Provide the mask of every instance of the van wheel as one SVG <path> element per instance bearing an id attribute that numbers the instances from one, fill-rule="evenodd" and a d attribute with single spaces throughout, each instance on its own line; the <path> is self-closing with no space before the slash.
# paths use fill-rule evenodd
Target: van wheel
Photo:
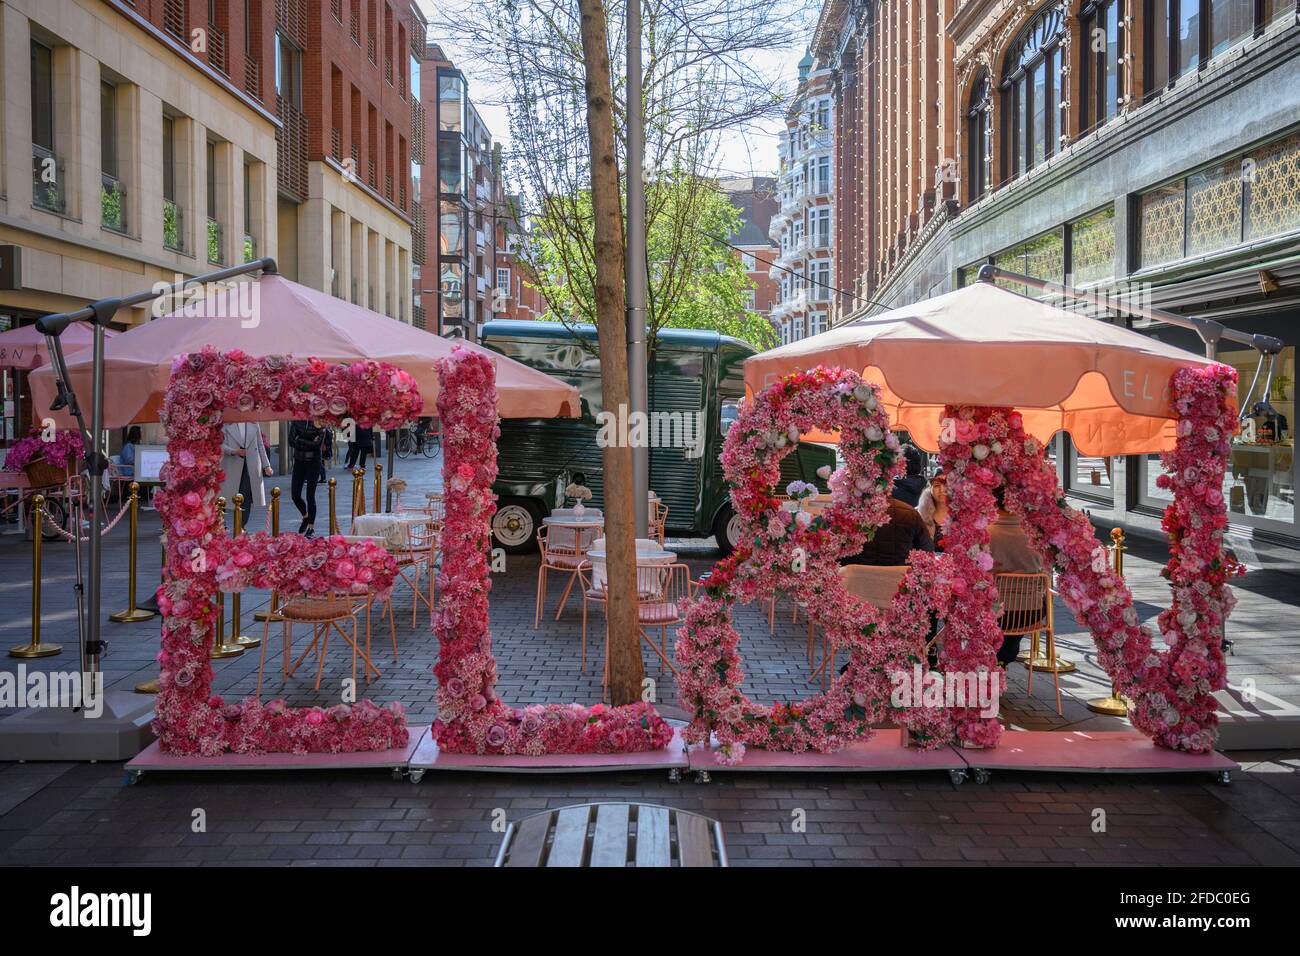
<path id="1" fill-rule="evenodd" d="M 536 536 L 541 520 L 541 509 L 534 500 L 526 498 L 502 498 L 491 522 L 494 545 L 511 554 L 529 553 L 536 549 Z"/>
<path id="2" fill-rule="evenodd" d="M 739 518 L 735 513 L 729 502 L 720 509 L 714 521 L 713 529 L 716 542 L 724 557 L 728 556 L 739 546 L 741 539 L 741 523 Z"/>

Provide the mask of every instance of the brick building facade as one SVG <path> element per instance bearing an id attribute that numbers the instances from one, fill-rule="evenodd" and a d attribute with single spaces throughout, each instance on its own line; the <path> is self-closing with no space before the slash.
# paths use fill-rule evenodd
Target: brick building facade
<path id="1" fill-rule="evenodd" d="M 741 228 L 729 240 L 741 259 L 753 288 L 750 304 L 751 309 L 771 321 L 773 308 L 779 303 L 780 285 L 770 274 L 780 249 L 769 235 L 772 219 L 779 213 L 778 180 L 771 176 L 722 179 L 719 184 L 729 200 L 740 212 Z"/>
<path id="2" fill-rule="evenodd" d="M 1293 388 L 1300 289 L 1300 24 L 1295 0 L 924 0 L 906 5 L 869 0 L 825 0 L 812 45 L 816 63 L 834 78 L 837 171 L 843 185 L 856 176 L 857 189 L 837 189 L 836 253 L 840 288 L 839 319 L 913 302 L 972 281 L 982 263 L 1222 321 L 1242 331 L 1272 334 L 1288 343 L 1273 370 L 1286 384 L 1269 392 L 1278 423 L 1295 421 Z M 1231 528 L 1256 541 L 1300 542 L 1292 445 L 1252 441 L 1249 415 L 1225 485 Z M 1055 444 L 1062 484 L 1097 516 L 1155 530 L 1167 497 L 1154 483 L 1160 465 L 1152 458 L 1093 460 L 1079 457 L 1065 434 Z M 1199 352 L 1200 342 L 1177 328 L 1093 309 L 1093 313 Z M 1242 403 L 1260 362 L 1253 351 L 1225 345 L 1218 356 L 1239 369 Z"/>

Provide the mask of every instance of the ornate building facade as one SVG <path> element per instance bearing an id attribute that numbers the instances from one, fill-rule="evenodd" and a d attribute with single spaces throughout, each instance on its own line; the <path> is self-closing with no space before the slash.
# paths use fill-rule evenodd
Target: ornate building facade
<path id="1" fill-rule="evenodd" d="M 1294 347 L 1300 311 L 1300 31 L 1295 0 L 927 0 L 904 4 L 862 0 L 826 0 L 814 40 L 813 55 L 832 77 L 837 113 L 836 167 L 843 181 L 856 174 L 859 189 L 837 191 L 840 318 L 913 302 L 972 281 L 983 263 L 1225 322 L 1234 328 L 1277 335 L 1288 344 L 1274 368 L 1269 411 L 1236 443 L 1227 495 L 1234 530 L 1257 540 L 1299 541 L 1289 427 L 1294 418 Z M 1058 466 L 1068 490 L 1098 515 L 1154 529 L 1166 500 L 1153 482 L 1160 468 L 1154 459 L 1081 460 L 1063 435 L 1057 441 Z M 1102 314 L 1199 352 L 1199 342 L 1174 327 Z M 1258 365 L 1254 353 L 1228 346 L 1219 355 L 1242 372 L 1242 399 Z M 1286 441 L 1252 439 L 1252 432 L 1281 434 Z"/>
<path id="2" fill-rule="evenodd" d="M 833 234 L 835 183 L 833 156 L 835 122 L 830 71 L 808 55 L 801 61 L 798 94 L 786 117 L 786 129 L 779 147 L 780 168 L 777 183 L 778 206 L 770 219 L 769 236 L 777 247 L 776 258 L 769 270 L 769 277 L 776 285 L 779 293 L 768 315 L 785 343 L 824 331 L 829 325 L 833 278 Z"/>

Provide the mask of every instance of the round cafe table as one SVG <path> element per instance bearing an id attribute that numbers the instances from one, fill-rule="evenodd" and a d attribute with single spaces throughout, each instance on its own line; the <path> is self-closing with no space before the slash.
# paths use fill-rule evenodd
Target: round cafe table
<path id="1" fill-rule="evenodd" d="M 421 512 L 399 512 L 397 513 L 376 513 L 359 515 L 352 519 L 351 535 L 383 538 L 388 549 L 405 549 L 408 545 L 409 539 L 408 528 L 428 526 L 434 519 L 428 514 Z"/>

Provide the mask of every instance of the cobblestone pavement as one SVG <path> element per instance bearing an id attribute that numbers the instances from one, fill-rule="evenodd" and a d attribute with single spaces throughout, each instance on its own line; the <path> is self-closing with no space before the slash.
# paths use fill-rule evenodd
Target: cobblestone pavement
<path id="1" fill-rule="evenodd" d="M 1236 754 L 1244 769 L 1229 788 L 1197 778 L 1000 774 L 988 785 L 955 787 L 939 774 L 857 776 L 801 774 L 723 776 L 709 786 L 671 785 L 661 773 L 561 776 L 427 775 L 418 787 L 374 773 L 156 775 L 127 788 L 119 765 L 0 764 L 0 863 L 488 863 L 501 837 L 491 826 L 495 810 L 513 820 L 537 808 L 602 798 L 647 800 L 698 811 L 722 820 L 734 863 L 792 862 L 1167 863 L 1300 863 L 1300 754 L 1296 753 Z M 533 628 L 537 558 L 514 556 L 493 584 L 492 623 L 502 697 L 514 703 L 600 700 L 603 620 L 596 609 L 588 628 L 586 673 L 580 672 L 581 602 L 571 597 L 558 622 L 554 617 L 563 583 L 552 583 L 541 628 Z M 1294 573 L 1258 569 L 1241 580 L 1230 634 L 1236 642 L 1229 678 L 1253 677 L 1261 691 L 1300 704 L 1300 594 Z M 1058 604 L 1060 654 L 1078 665 L 1076 673 L 1061 676 L 1064 717 L 1056 714 L 1050 674 L 1038 674 L 1030 697 L 1023 667 L 1013 667 L 1003 717 L 1014 728 L 1123 729 L 1126 721 L 1093 715 L 1083 703 L 1109 689 L 1085 633 Z M 813 693 L 805 655 L 807 624 L 782 601 L 771 633 L 764 608 L 740 608 L 735 619 L 744 639 L 747 691 L 758 700 L 796 699 Z M 433 719 L 431 668 L 437 652 L 425 609 L 412 629 L 410 591 L 400 587 L 394 602 L 400 662 L 393 664 L 386 623 L 374 622 L 375 662 L 384 673 L 366 692 L 376 701 L 403 700 L 414 728 Z M 27 663 L 28 668 L 75 670 L 76 628 L 71 547 L 61 542 L 46 547 L 42 637 L 65 645 L 63 655 Z M 0 622 L 0 646 L 24 644 L 30 632 L 30 546 L 19 534 L 0 535 L 0 592 L 8 612 Z M 158 620 L 132 625 L 105 624 L 107 686 L 125 689 L 156 675 Z M 272 636 L 264 694 L 283 694 L 293 705 L 336 702 L 351 656 L 331 650 L 319 694 L 304 671 L 281 688 L 277 636 Z M 1167 590 L 1158 573 L 1163 559 L 1155 545 L 1134 537 L 1125 569 L 1144 617 L 1155 616 Z M 126 529 L 121 526 L 106 538 L 104 611 L 127 605 Z M 254 692 L 259 652 L 216 663 L 216 691 L 233 698 Z M 141 524 L 141 598 L 158 578 L 157 514 L 145 512 Z M 647 649 L 646 666 L 666 716 L 681 717 L 671 677 Z M 399 462 L 412 496 L 437 487 L 437 461 Z M 710 541 L 669 541 L 698 574 L 717 560 Z M 250 617 L 269 597 L 249 593 L 244 599 L 244 634 L 262 634 Z M 206 810 L 208 833 L 190 832 L 193 809 Z M 1106 832 L 1093 832 L 1094 810 L 1106 810 Z M 806 832 L 791 829 L 798 808 L 807 812 Z M 350 482 L 338 469 L 341 502 L 350 500 Z M 266 516 L 257 510 L 249 524 L 264 528 Z M 0 669 L 14 670 L 20 662 L 4 656 Z"/>

